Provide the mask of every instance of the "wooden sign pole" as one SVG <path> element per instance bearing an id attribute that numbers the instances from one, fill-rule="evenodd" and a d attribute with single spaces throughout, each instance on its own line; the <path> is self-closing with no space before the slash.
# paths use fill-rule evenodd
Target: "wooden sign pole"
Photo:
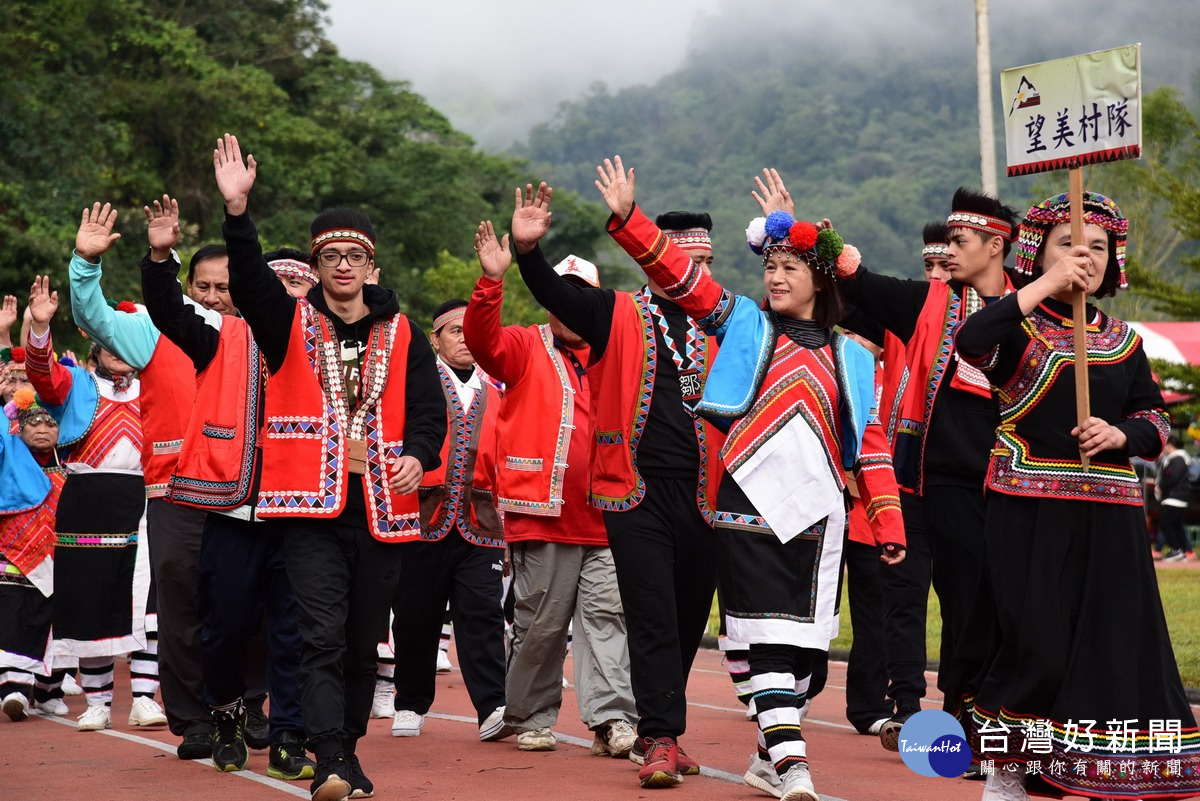
<path id="1" fill-rule="evenodd" d="M 1088 377 L 1088 363 L 1086 333 L 1086 288 L 1076 290 L 1073 294 L 1073 331 L 1074 339 L 1076 404 L 1077 424 L 1081 427 L 1090 414 L 1090 393 Z M 1084 225 L 1082 167 L 1073 165 L 1069 170 L 1069 181 L 1071 240 L 1073 246 L 1084 245 L 1083 233 Z M 1090 459 L 1086 454 L 1081 453 L 1081 462 L 1084 470 L 1088 470 Z"/>

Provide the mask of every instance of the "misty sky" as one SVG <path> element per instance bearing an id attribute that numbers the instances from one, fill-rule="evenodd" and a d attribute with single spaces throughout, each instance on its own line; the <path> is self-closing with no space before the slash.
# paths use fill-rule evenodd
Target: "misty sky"
<path id="1" fill-rule="evenodd" d="M 925 49 L 933 59 L 955 58 L 974 71 L 975 18 L 973 0 L 842 0 L 838 3 L 798 0 L 756 4 L 737 0 L 620 0 L 588 4 L 557 0 L 439 0 L 429 3 L 390 3 L 377 0 L 328 0 L 329 36 L 345 58 L 369 62 L 389 79 L 407 81 L 458 128 L 472 135 L 485 149 L 502 149 L 525 136 L 532 125 L 549 120 L 561 102 L 579 99 L 597 81 L 614 91 L 634 84 L 647 84 L 686 65 L 690 50 L 711 53 L 731 48 L 772 58 L 817 36 L 864 48 L 894 45 Z M 993 73 L 1022 64 L 1142 42 L 1144 84 L 1148 90 L 1167 82 L 1194 93 L 1200 62 L 1193 39 L 1200 28 L 1200 3 L 1195 0 L 1147 0 L 1146 4 L 1101 3 L 1096 0 L 989 0 Z M 1039 55 L 1013 61 L 1019 48 Z"/>

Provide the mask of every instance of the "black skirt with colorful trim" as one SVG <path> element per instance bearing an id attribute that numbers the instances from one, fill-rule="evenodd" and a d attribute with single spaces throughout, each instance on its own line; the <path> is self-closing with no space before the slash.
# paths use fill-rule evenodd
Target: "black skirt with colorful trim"
<path id="1" fill-rule="evenodd" d="M 1166 625 L 1141 506 L 1014 496 L 991 492 L 985 529 L 986 565 L 963 644 L 950 669 L 947 705 L 956 707 L 976 759 L 998 765 L 1017 762 L 1054 788 L 1086 796 L 1112 798 L 1182 798 L 1200 794 L 1200 735 L 1185 695 Z"/>

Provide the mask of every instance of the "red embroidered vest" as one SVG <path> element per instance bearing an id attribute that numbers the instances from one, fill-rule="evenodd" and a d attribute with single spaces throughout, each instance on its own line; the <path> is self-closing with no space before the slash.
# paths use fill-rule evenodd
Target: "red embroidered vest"
<path id="1" fill-rule="evenodd" d="M 169 488 L 168 497 L 172 502 L 209 510 L 228 510 L 246 503 L 250 494 L 257 453 L 258 427 L 264 393 L 265 378 L 259 351 L 246 322 L 239 317 L 225 316 L 221 320 L 217 350 L 211 362 L 194 380 L 197 386 L 195 407 L 187 428 L 183 446 Z"/>
<path id="2" fill-rule="evenodd" d="M 169 479 L 175 468 L 196 397 L 196 378 L 194 365 L 184 352 L 166 337 L 159 335 L 152 358 L 138 374 L 141 382 L 140 399 L 141 422 L 143 434 L 142 461 L 147 498 L 166 496 Z"/>
<path id="3" fill-rule="evenodd" d="M 390 462 L 402 456 L 404 443 L 407 358 L 412 329 L 403 313 L 373 322 L 362 366 L 359 403 L 355 406 L 345 386 L 339 343 L 332 321 L 301 299 L 292 322 L 287 354 L 281 369 L 271 377 L 272 391 L 266 395 L 264 427 L 260 439 L 263 463 L 257 509 L 261 517 L 311 517 L 333 519 L 344 509 L 347 491 L 365 491 L 369 529 L 377 540 L 395 542 L 418 537 L 420 528 L 417 494 L 398 495 L 388 485 Z M 367 472 L 359 478 L 348 472 L 347 438 L 366 440 Z"/>
<path id="4" fill-rule="evenodd" d="M 495 500 L 496 450 L 496 423 L 499 401 L 496 390 L 486 380 L 482 380 L 469 405 L 463 404 L 446 366 L 438 359 L 437 367 L 447 401 L 448 431 L 442 446 L 440 467 L 425 473 L 419 488 L 422 525 L 421 539 L 441 540 L 456 526 L 465 539 L 481 546 L 504 548 L 503 531 Z"/>
<path id="5" fill-rule="evenodd" d="M 644 497 L 645 485 L 635 466 L 635 454 L 649 412 L 656 366 L 657 348 L 653 323 L 648 308 L 636 302 L 633 294 L 617 292 L 609 341 L 603 356 L 589 370 L 593 415 L 589 462 L 592 470 L 591 503 L 601 510 L 624 511 L 635 507 Z M 718 480 L 722 470 L 718 452 L 724 440 L 723 434 L 702 418 L 697 418 L 695 426 L 700 456 L 697 479 L 697 505 L 707 522 L 712 523 Z M 715 341 L 705 336 L 702 351 L 703 371 L 705 377 L 716 351 Z"/>

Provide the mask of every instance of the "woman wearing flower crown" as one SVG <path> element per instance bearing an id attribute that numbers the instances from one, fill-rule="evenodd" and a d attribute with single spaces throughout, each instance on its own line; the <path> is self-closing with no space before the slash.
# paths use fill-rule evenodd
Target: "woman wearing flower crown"
<path id="1" fill-rule="evenodd" d="M 1186 699 L 1168 636 L 1147 539 L 1141 486 L 1130 464 L 1130 456 L 1155 457 L 1167 436 L 1170 424 L 1138 334 L 1127 324 L 1088 305 L 1086 333 L 1091 416 L 1075 426 L 1072 294 L 1082 288 L 1090 297 L 1104 297 L 1125 286 L 1124 255 L 1128 223 L 1112 199 L 1085 192 L 1083 244 L 1072 245 L 1069 197 L 1060 194 L 1032 207 L 1018 231 L 1017 270 L 1034 280 L 968 318 L 955 337 L 958 354 L 984 371 L 1000 401 L 1001 422 L 988 468 L 985 572 L 965 644 L 952 669 L 961 679 L 961 717 L 976 758 L 995 762 L 982 798 L 1006 801 L 1024 799 L 1044 781 L 1061 791 L 1103 798 L 1177 798 L 1200 794 L 1200 736 Z"/>
<path id="2" fill-rule="evenodd" d="M 858 258 L 831 228 L 793 220 L 791 214 L 777 209 L 753 228 L 752 245 L 763 257 L 765 302 L 733 295 L 699 268 L 634 205 L 634 170 L 626 174 L 619 157 L 599 167 L 597 184 L 613 214 L 607 230 L 657 284 L 722 343 L 695 411 L 729 431 L 720 455 L 727 471 L 718 489 L 716 522 L 719 578 L 726 605 L 726 627 L 730 637 L 750 644 L 750 672 L 759 725 L 758 751 L 745 778 L 749 784 L 787 801 L 816 800 L 799 719 L 815 657 L 826 650 L 837 629 L 837 609 L 847 508 L 845 470 L 852 468 L 886 564 L 903 560 L 903 528 L 886 439 L 874 415 L 874 359 L 866 349 L 831 330 L 842 312 L 834 275 L 836 261 Z"/>

